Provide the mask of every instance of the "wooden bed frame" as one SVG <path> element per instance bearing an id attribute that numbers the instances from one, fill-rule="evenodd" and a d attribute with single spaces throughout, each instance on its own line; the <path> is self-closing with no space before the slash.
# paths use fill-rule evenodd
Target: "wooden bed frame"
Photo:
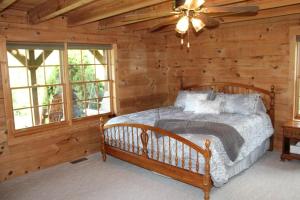
<path id="1" fill-rule="evenodd" d="M 141 124 L 132 124 L 126 123 L 109 125 L 105 126 L 104 121 L 101 117 L 100 122 L 101 144 L 101 150 L 103 161 L 105 161 L 107 154 L 120 159 L 144 168 L 170 177 L 188 184 L 201 188 L 204 193 L 204 199 L 209 200 L 210 191 L 213 186 L 210 174 L 210 160 L 211 158 L 210 143 L 209 139 L 205 141 L 205 148 L 200 147 L 188 140 L 175 134 L 165 130 L 150 126 Z M 181 88 L 187 90 L 201 90 L 212 89 L 217 92 L 221 92 L 231 94 L 235 94 L 239 93 L 243 94 L 252 93 L 259 93 L 261 96 L 267 108 L 268 113 L 274 127 L 275 97 L 274 85 L 272 86 L 270 91 L 259 88 L 253 86 L 236 83 L 209 83 L 211 84 L 199 85 L 194 85 Z M 203 156 L 205 163 L 202 169 L 204 168 L 204 174 L 199 174 L 200 165 L 199 160 L 199 156 Z M 161 135 L 163 140 L 162 145 L 162 152 L 160 152 L 157 135 Z M 173 141 L 172 145 L 176 145 L 175 155 L 172 155 L 171 148 L 171 141 Z M 188 162 L 186 163 L 184 151 L 188 148 Z M 191 152 L 197 153 L 197 160 L 192 160 Z M 273 150 L 273 135 L 270 139 L 270 150 Z M 180 147 L 182 152 L 181 159 L 178 154 L 178 149 Z M 119 138 L 127 138 L 128 143 L 126 143 Z M 135 138 L 140 145 L 135 145 L 134 142 Z M 157 149 L 153 146 L 156 142 Z M 191 165 L 195 166 L 193 169 Z"/>

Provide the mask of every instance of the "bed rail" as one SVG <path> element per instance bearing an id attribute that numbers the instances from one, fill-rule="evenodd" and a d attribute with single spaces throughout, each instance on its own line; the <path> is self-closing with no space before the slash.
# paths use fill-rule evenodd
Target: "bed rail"
<path id="1" fill-rule="evenodd" d="M 210 191 L 212 187 L 212 183 L 210 173 L 210 162 L 211 156 L 210 145 L 210 141 L 206 140 L 203 148 L 182 137 L 168 131 L 159 128 L 141 124 L 132 124 L 124 123 L 109 125 L 105 126 L 102 117 L 100 120 L 101 146 L 101 150 L 103 161 L 106 161 L 106 154 L 110 155 L 137 165 L 142 167 L 187 183 L 203 189 L 205 195 L 204 199 L 208 200 Z M 204 166 L 200 164 L 204 162 Z"/>

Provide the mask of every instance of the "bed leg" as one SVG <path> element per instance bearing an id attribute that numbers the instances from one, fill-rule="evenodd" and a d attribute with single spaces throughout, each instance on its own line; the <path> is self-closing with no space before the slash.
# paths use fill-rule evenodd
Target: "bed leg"
<path id="1" fill-rule="evenodd" d="M 100 149 L 102 155 L 102 159 L 105 163 L 106 160 L 106 156 L 105 145 L 105 141 L 104 126 L 104 121 L 102 117 L 100 119 L 100 146 L 101 144 Z"/>
<path id="2" fill-rule="evenodd" d="M 207 189 L 205 190 L 204 191 L 204 200 L 209 200 L 210 198 L 210 191 L 211 190 Z"/>

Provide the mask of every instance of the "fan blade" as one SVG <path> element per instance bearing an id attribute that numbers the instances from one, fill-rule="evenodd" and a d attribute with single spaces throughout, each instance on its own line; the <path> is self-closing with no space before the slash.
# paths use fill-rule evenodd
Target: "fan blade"
<path id="1" fill-rule="evenodd" d="M 169 18 L 164 20 L 158 24 L 155 25 L 149 29 L 149 32 L 154 32 L 159 30 L 165 27 L 176 23 L 179 17 L 180 16 L 173 16 Z"/>
<path id="2" fill-rule="evenodd" d="M 202 7 L 201 12 L 206 13 L 220 13 L 237 14 L 257 14 L 259 7 L 257 6 L 238 6 L 236 7 L 211 7 L 203 8 Z"/>
<path id="3" fill-rule="evenodd" d="M 198 18 L 202 20 L 202 21 L 206 26 L 208 28 L 213 28 L 219 26 L 220 22 L 218 20 L 208 16 L 202 13 L 198 13 L 197 16 Z"/>
<path id="4" fill-rule="evenodd" d="M 171 12 L 165 12 L 163 13 L 153 13 L 141 14 L 126 16 L 127 17 L 122 20 L 122 21 L 127 22 L 138 21 L 142 21 L 155 19 L 165 17 L 172 16 L 175 14 Z"/>

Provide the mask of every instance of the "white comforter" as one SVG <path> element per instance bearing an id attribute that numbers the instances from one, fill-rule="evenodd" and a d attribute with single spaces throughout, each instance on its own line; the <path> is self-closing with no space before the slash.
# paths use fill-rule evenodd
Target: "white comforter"
<path id="1" fill-rule="evenodd" d="M 116 117 L 108 121 L 107 124 L 124 123 L 124 122 L 131 123 L 138 123 L 153 126 L 156 120 L 161 119 L 179 119 L 192 120 L 207 121 L 227 124 L 235 128 L 240 134 L 244 138 L 245 142 L 240 151 L 238 158 L 233 163 L 228 157 L 221 142 L 217 137 L 197 134 L 182 134 L 181 136 L 204 148 L 204 143 L 205 139 L 209 139 L 212 141 L 211 148 L 212 153 L 211 166 L 211 174 L 214 185 L 218 187 L 227 182 L 230 177 L 227 169 L 231 166 L 240 161 L 248 155 L 264 142 L 268 138 L 273 134 L 273 128 L 269 116 L 265 113 L 255 114 L 251 115 L 229 114 L 212 115 L 210 114 L 203 115 L 199 114 L 194 114 L 190 112 L 184 112 L 182 109 L 174 107 L 164 107 L 126 115 Z M 200 173 L 204 170 L 201 168 Z M 205 161 L 200 160 L 200 163 Z"/>

